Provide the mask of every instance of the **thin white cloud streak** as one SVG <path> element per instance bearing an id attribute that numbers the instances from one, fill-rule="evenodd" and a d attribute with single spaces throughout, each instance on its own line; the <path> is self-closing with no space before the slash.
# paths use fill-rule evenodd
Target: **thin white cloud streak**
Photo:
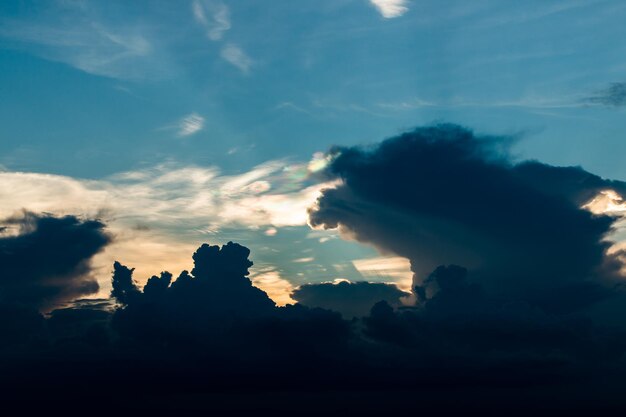
<path id="1" fill-rule="evenodd" d="M 221 57 L 226 61 L 236 67 L 244 73 L 248 73 L 254 62 L 240 47 L 234 44 L 227 44 L 222 48 L 221 53 Z"/>
<path id="2" fill-rule="evenodd" d="M 222 175 L 218 168 L 192 166 L 180 167 L 170 163 L 147 169 L 121 173 L 102 180 L 85 180 L 50 174 L 13 172 L 0 172 L 0 217 L 6 217 L 21 209 L 59 214 L 83 214 L 89 216 L 105 216 L 126 227 L 141 224 L 157 230 L 175 230 L 183 232 L 186 225 L 191 231 L 208 225 L 213 231 L 228 226 L 238 226 L 256 229 L 263 226 L 276 227 L 306 225 L 307 216 L 306 209 L 316 200 L 320 190 L 329 184 L 305 185 L 304 180 L 308 171 L 306 164 L 290 165 L 283 161 L 270 161 L 240 175 Z"/>
<path id="3" fill-rule="evenodd" d="M 213 41 L 218 41 L 222 39 L 225 33 L 231 28 L 230 13 L 229 8 L 224 4 L 220 2 L 202 2 L 199 0 L 194 0 L 192 3 L 192 10 L 196 21 L 205 28 L 208 38 Z M 211 20 L 207 19 L 207 12 L 211 13 Z"/>
<path id="4" fill-rule="evenodd" d="M 203 129 L 205 120 L 204 118 L 196 113 L 192 113 L 182 119 L 179 125 L 179 130 L 178 135 L 182 137 L 193 135 Z"/>
<path id="5" fill-rule="evenodd" d="M 417 98 L 403 101 L 393 102 L 382 102 L 375 104 L 380 108 L 393 111 L 407 111 L 419 109 L 436 107 L 443 108 L 448 107 L 452 108 L 459 107 L 491 107 L 495 108 L 502 107 L 514 107 L 534 109 L 556 109 L 588 107 L 592 105 L 584 101 L 585 96 L 580 95 L 558 98 L 553 98 L 534 96 L 524 97 L 516 99 L 506 100 L 474 100 L 459 98 L 446 101 L 430 101 Z"/>
<path id="6" fill-rule="evenodd" d="M 194 0 L 192 3 L 192 11 L 196 22 L 202 26 L 206 31 L 206 35 L 211 41 L 216 42 L 223 40 L 225 34 L 231 27 L 230 10 L 223 2 Z M 248 73 L 255 62 L 246 54 L 240 46 L 232 43 L 228 43 L 221 47 L 220 54 L 221 58 L 237 68 L 244 73 Z"/>
<path id="7" fill-rule="evenodd" d="M 408 10 L 408 0 L 370 0 L 371 4 L 378 9 L 379 13 L 385 18 L 389 19 L 399 17 L 405 14 Z"/>
<path id="8" fill-rule="evenodd" d="M 142 28 L 136 25 L 110 27 L 92 20 L 86 16 L 74 19 L 66 25 L 14 20 L 0 20 L 0 38 L 10 39 L 22 43 L 24 48 L 45 59 L 62 62 L 88 73 L 115 78 L 129 79 L 158 78 L 170 71 L 156 55 L 152 42 L 144 34 Z"/>

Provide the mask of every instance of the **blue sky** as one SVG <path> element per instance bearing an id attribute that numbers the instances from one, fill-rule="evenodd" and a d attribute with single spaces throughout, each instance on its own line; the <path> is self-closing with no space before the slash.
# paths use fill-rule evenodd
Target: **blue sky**
<path id="1" fill-rule="evenodd" d="M 126 257 L 132 264 L 132 245 L 155 245 L 154 254 L 169 250 L 181 255 L 181 265 L 188 261 L 190 249 L 202 241 L 238 240 L 252 248 L 253 257 L 268 286 L 292 285 L 340 278 L 394 280 L 404 266 L 397 258 L 387 272 L 358 271 L 354 262 L 379 256 L 374 250 L 340 238 L 335 232 L 311 231 L 305 223 L 306 205 L 316 189 L 307 178 L 311 161 L 331 146 L 372 143 L 413 127 L 441 121 L 458 123 L 481 133 L 517 136 L 512 152 L 520 159 L 532 158 L 556 165 L 578 165 L 605 177 L 626 180 L 626 118 L 626 44 L 626 3 L 619 1 L 480 1 L 324 0 L 220 1 L 216 0 L 108 2 L 62 0 L 45 2 L 9 1 L 0 3 L 0 164 L 4 175 L 2 215 L 24 208 L 105 216 L 121 242 L 102 258 L 103 278 L 112 258 Z M 149 274 L 180 265 L 152 265 L 137 270 Z"/>

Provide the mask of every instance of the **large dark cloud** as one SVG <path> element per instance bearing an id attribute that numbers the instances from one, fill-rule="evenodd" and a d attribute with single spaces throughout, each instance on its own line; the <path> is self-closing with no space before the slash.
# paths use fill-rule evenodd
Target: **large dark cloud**
<path id="1" fill-rule="evenodd" d="M 409 258 L 415 273 L 415 284 L 419 285 L 438 264 L 453 263 L 467 267 L 476 281 L 493 293 L 521 299 L 555 311 L 570 311 L 584 307 L 609 295 L 617 275 L 618 261 L 605 253 L 611 243 L 604 240 L 611 231 L 615 218 L 603 215 L 594 215 L 580 206 L 603 190 L 612 189 L 625 194 L 626 183 L 604 180 L 577 167 L 555 167 L 532 161 L 512 163 L 506 152 L 508 138 L 478 136 L 463 127 L 452 125 L 437 125 L 417 129 L 386 140 L 374 147 L 338 147 L 330 150 L 331 162 L 323 174 L 328 178 L 343 180 L 341 185 L 324 191 L 316 206 L 310 210 L 310 223 L 315 227 L 338 228 L 360 241 L 370 243 L 382 250 Z"/>
<path id="2" fill-rule="evenodd" d="M 346 318 L 361 317 L 367 315 L 374 304 L 383 301 L 394 307 L 401 307 L 403 298 L 408 299 L 411 294 L 402 291 L 394 284 L 362 282 L 350 282 L 342 281 L 337 283 L 305 284 L 294 290 L 291 296 L 297 302 L 310 307 L 318 307 L 339 312 Z"/>
<path id="3" fill-rule="evenodd" d="M 0 237 L 0 303 L 20 304 L 36 308 L 45 309 L 98 291 L 98 283 L 91 274 L 90 259 L 110 242 L 110 236 L 106 233 L 104 224 L 96 220 L 82 220 L 74 216 L 55 217 L 51 215 L 26 212 L 19 216 L 3 220 L 6 236 Z"/>
<path id="4" fill-rule="evenodd" d="M 416 291 L 422 299 L 421 307 L 396 309 L 381 300 L 363 320 L 343 320 L 337 312 L 295 304 L 279 308 L 248 280 L 249 249 L 231 242 L 223 247 L 203 245 L 193 254 L 194 269 L 180 273 L 176 279 L 167 271 L 150 278 L 142 289 L 133 282 L 133 270 L 117 262 L 113 270 L 113 300 L 79 300 L 44 317 L 32 310 L 19 312 L 0 308 L 0 314 L 22 318 L 3 334 L 12 336 L 9 344 L 0 344 L 0 387 L 5 395 L 4 410 L 16 405 L 23 412 L 31 407 L 52 410 L 72 404 L 77 410 L 97 406 L 95 412 L 147 414 L 166 410 L 176 412 L 287 412 L 300 415 L 331 415 L 351 410 L 367 416 L 412 411 L 442 415 L 490 410 L 503 412 L 513 406 L 516 412 L 587 410 L 600 401 L 606 409 L 625 406 L 620 397 L 624 372 L 621 360 L 626 342 L 623 333 L 600 326 L 582 317 L 554 315 L 525 303 L 491 296 L 469 278 L 467 269 L 457 266 L 437 267 Z M 395 298 L 401 294 L 374 284 L 348 284 L 347 290 L 334 295 L 334 303 L 349 305 L 359 289 Z M 602 384 L 609 384 L 612 391 L 601 390 Z"/>
<path id="5" fill-rule="evenodd" d="M 238 244 L 230 242 L 222 247 L 203 244 L 193 255 L 194 267 L 191 272 L 183 271 L 174 281 L 168 272 L 150 278 L 141 291 L 132 280 L 132 270 L 118 263 L 114 267 L 112 295 L 123 305 L 113 316 L 113 325 L 123 338 L 139 343 L 163 342 L 170 349 L 189 351 L 191 346 L 195 346 L 201 351 L 207 349 L 215 354 L 228 356 L 241 354 L 239 348 L 232 349 L 234 345 L 250 345 L 250 350 L 245 354 L 249 358 L 263 355 L 266 361 L 281 355 L 284 361 L 290 356 L 286 346 L 291 346 L 297 350 L 317 350 L 316 346 L 342 342 L 350 330 L 337 313 L 318 309 L 309 309 L 299 305 L 278 308 L 265 292 L 254 286 L 247 277 L 252 263 L 248 258 L 251 250 Z"/>
<path id="6" fill-rule="evenodd" d="M 414 130 L 370 148 L 335 148 L 324 176 L 344 181 L 337 188 L 324 191 L 316 208 L 311 211 L 311 224 L 339 228 L 356 239 L 410 259 L 416 274 L 412 296 L 420 302 L 413 306 L 399 305 L 405 293 L 387 284 L 359 283 L 304 285 L 292 294 L 298 304 L 279 307 L 249 280 L 250 249 L 235 243 L 218 246 L 203 244 L 193 255 L 193 269 L 174 275 L 165 271 L 149 278 L 142 289 L 133 279 L 134 269 L 115 262 L 110 300 L 80 300 L 42 316 L 36 309 L 83 295 L 89 275 L 88 260 L 109 241 L 101 222 L 27 214 L 24 219 L 8 221 L 0 243 L 2 280 L 0 284 L 0 389 L 4 393 L 3 410 L 16 405 L 23 415 L 29 406 L 53 410 L 71 405 L 76 409 L 110 413 L 154 414 L 158 412 L 235 414 L 243 412 L 329 415 L 351 411 L 364 415 L 412 413 L 431 414 L 559 415 L 571 412 L 606 415 L 608 411 L 624 410 L 626 327 L 617 258 L 608 254 L 605 240 L 616 220 L 606 215 L 593 215 L 580 207 L 606 188 L 625 194 L 625 183 L 605 180 L 576 167 L 558 168 L 535 162 L 512 163 L 506 155 L 507 138 L 479 137 L 458 126 L 444 125 Z"/>

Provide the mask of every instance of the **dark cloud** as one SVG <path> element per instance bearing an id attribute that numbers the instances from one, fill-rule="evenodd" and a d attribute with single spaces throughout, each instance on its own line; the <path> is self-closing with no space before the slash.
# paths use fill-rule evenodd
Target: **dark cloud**
<path id="1" fill-rule="evenodd" d="M 48 411 L 67 406 L 104 413 L 211 412 L 222 414 L 244 412 L 325 415 L 354 411 L 364 415 L 386 415 L 410 412 L 428 414 L 560 415 L 572 411 L 607 415 L 607 411 L 624 410 L 626 325 L 623 320 L 625 298 L 619 281 L 617 258 L 606 253 L 610 243 L 605 241 L 617 218 L 592 214 L 580 207 L 606 188 L 626 194 L 624 182 L 608 181 L 576 167 L 558 168 L 532 161 L 514 163 L 507 157 L 507 138 L 477 136 L 458 126 L 440 125 L 409 132 L 370 148 L 335 148 L 324 177 L 343 180 L 337 188 L 325 190 L 310 215 L 312 225 L 337 228 L 361 241 L 409 259 L 416 274 L 412 296 L 420 303 L 403 307 L 399 299 L 407 295 L 394 286 L 380 283 L 351 283 L 304 285 L 292 293 L 298 304 L 280 307 L 249 280 L 250 249 L 232 242 L 222 246 L 203 244 L 193 255 L 193 269 L 174 275 L 165 271 L 148 279 L 142 289 L 133 279 L 133 269 L 115 261 L 110 300 L 78 300 L 42 316 L 36 308 L 82 296 L 89 278 L 89 259 L 110 241 L 100 222 L 27 214 L 23 220 L 7 220 L 0 243 L 0 294 L 0 388 L 4 395 L 3 409 L 40 407 Z"/>
<path id="2" fill-rule="evenodd" d="M 367 315 L 374 304 L 380 301 L 386 301 L 390 306 L 398 307 L 402 305 L 402 298 L 409 298 L 411 294 L 403 291 L 393 284 L 362 282 L 349 282 L 343 281 L 338 283 L 305 284 L 299 287 L 291 294 L 292 299 L 303 305 L 311 307 L 318 307 L 339 312 L 346 318 L 361 317 Z"/>
<path id="3" fill-rule="evenodd" d="M 310 223 L 316 227 L 339 228 L 357 240 L 375 245 L 382 251 L 395 253 L 410 259 L 415 275 L 415 284 L 420 285 L 430 271 L 440 264 L 453 263 L 467 267 L 478 282 L 488 291 L 527 301 L 555 311 L 566 311 L 584 307 L 610 294 L 618 265 L 616 259 L 605 254 L 610 243 L 603 239 L 611 232 L 615 219 L 608 216 L 594 215 L 580 206 L 602 190 L 613 189 L 623 194 L 626 190 L 626 183 L 604 180 L 577 167 L 555 167 L 532 161 L 512 163 L 506 152 L 507 138 L 478 136 L 463 127 L 452 125 L 437 125 L 422 128 L 388 139 L 373 147 L 339 147 L 331 150 L 332 161 L 323 173 L 327 178 L 342 179 L 342 184 L 333 189 L 325 190 L 310 214 Z"/>
<path id="4" fill-rule="evenodd" d="M 622 82 L 616 82 L 611 84 L 605 89 L 600 91 L 595 95 L 588 97 L 585 101 L 588 103 L 614 107 L 621 107 L 626 106 L 626 83 Z"/>
<path id="5" fill-rule="evenodd" d="M 470 281 L 465 268 L 452 265 L 439 267 L 426 279 L 426 285 L 435 285 L 439 289 L 434 295 L 423 297 L 423 308 L 400 311 L 396 311 L 383 301 L 373 307 L 369 316 L 364 318 L 365 335 L 386 345 L 399 347 L 415 361 L 415 366 L 428 368 L 430 362 L 447 366 L 479 370 L 481 383 L 507 384 L 513 381 L 535 384 L 541 381 L 562 386 L 570 378 L 592 377 L 597 372 L 613 372 L 618 369 L 626 344 L 626 333 L 594 322 L 584 316 L 565 316 L 551 314 L 522 301 L 492 297 L 477 284 Z M 449 370 L 441 375 L 451 375 Z"/>
<path id="6" fill-rule="evenodd" d="M 298 304 L 278 307 L 248 280 L 249 249 L 230 242 L 222 247 L 203 245 L 193 254 L 194 269 L 180 273 L 176 279 L 167 271 L 150 278 L 142 290 L 133 281 L 133 270 L 116 262 L 113 273 L 113 300 L 79 300 L 44 317 L 34 311 L 0 310 L 2 314 L 15 319 L 15 326 L 3 330 L 11 339 L 0 344 L 0 386 L 6 399 L 2 407 L 57 409 L 70 403 L 78 409 L 97 407 L 96 413 L 129 412 L 140 415 L 166 410 L 179 412 L 217 411 L 221 413 L 258 412 L 288 412 L 300 415 L 331 415 L 348 409 L 367 415 L 415 411 L 441 414 L 514 408 L 516 412 L 586 410 L 589 403 L 602 402 L 607 408 L 621 406 L 624 373 L 621 362 L 626 340 L 622 332 L 601 327 L 580 316 L 557 316 L 522 302 L 492 296 L 472 280 L 465 268 L 451 265 L 436 268 L 416 291 L 423 298 L 419 308 L 394 308 L 382 300 L 362 320 L 343 320 L 337 312 Z M 349 283 L 334 295 L 334 302 L 348 304 L 387 295 L 394 303 L 402 293 L 388 285 Z M 609 393 L 592 388 L 604 382 L 612 387 Z M 329 287 L 309 287 L 308 291 L 329 291 Z"/>
<path id="7" fill-rule="evenodd" d="M 50 215 L 26 212 L 21 216 L 2 221 L 7 229 L 16 233 L 0 237 L 0 302 L 26 305 L 36 308 L 45 309 L 79 297 L 97 292 L 98 284 L 91 274 L 90 263 L 91 258 L 108 244 L 111 239 L 104 229 L 104 224 L 96 220 L 82 220 L 74 216 L 55 217 Z"/>
<path id="8" fill-rule="evenodd" d="M 248 258 L 251 250 L 238 244 L 230 242 L 222 247 L 203 244 L 193 255 L 194 267 L 191 272 L 183 271 L 173 282 L 171 273 L 163 272 L 160 277 L 152 276 L 141 291 L 132 281 L 132 270 L 116 262 L 114 269 L 112 294 L 123 306 L 114 314 L 113 325 L 123 338 L 139 343 L 159 341 L 172 349 L 181 349 L 188 351 L 192 345 L 221 355 L 240 354 L 239 348 L 230 349 L 235 345 L 248 344 L 255 347 L 246 355 L 253 357 L 263 353 L 266 361 L 284 351 L 287 346 L 305 346 L 310 349 L 333 340 L 339 341 L 338 335 L 348 334 L 348 327 L 337 313 L 297 306 L 278 308 L 265 292 L 254 286 L 247 277 L 252 263 Z M 272 345 L 271 354 L 266 350 Z"/>

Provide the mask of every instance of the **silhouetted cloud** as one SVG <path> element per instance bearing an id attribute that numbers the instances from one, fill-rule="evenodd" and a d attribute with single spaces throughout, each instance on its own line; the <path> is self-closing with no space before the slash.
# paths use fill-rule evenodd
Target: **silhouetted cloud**
<path id="1" fill-rule="evenodd" d="M 104 224 L 96 220 L 82 220 L 74 216 L 54 217 L 50 215 L 26 212 L 22 215 L 7 219 L 2 222 L 6 227 L 4 236 L 0 237 L 0 303 L 15 303 L 43 309 L 90 294 L 97 292 L 98 284 L 90 274 L 90 259 L 104 248 L 112 239 L 104 230 Z M 7 235 L 7 231 L 14 232 Z"/>
<path id="2" fill-rule="evenodd" d="M 364 318 L 365 335 L 390 347 L 395 346 L 409 352 L 417 367 L 430 368 L 429 363 L 439 363 L 444 367 L 455 366 L 456 370 L 448 369 L 439 375 L 445 378 L 453 376 L 474 379 L 473 383 L 494 384 L 508 384 L 514 381 L 525 384 L 537 384 L 540 380 L 550 385 L 564 385 L 568 378 L 590 377 L 606 367 L 615 370 L 622 367 L 618 364 L 626 346 L 626 333 L 609 328 L 582 316 L 564 316 L 547 313 L 520 300 L 492 297 L 478 285 L 470 281 L 465 268 L 451 265 L 438 267 L 427 279 L 427 284 L 437 286 L 438 290 L 431 296 L 424 296 L 423 287 L 417 291 L 422 294 L 423 308 L 397 312 L 383 301 L 373 307 L 369 316 Z M 471 369 L 480 370 L 478 375 L 465 374 Z"/>
<path id="3" fill-rule="evenodd" d="M 101 413 L 120 409 L 150 412 L 165 409 L 199 411 L 302 410 L 303 398 L 315 399 L 306 409 L 316 416 L 327 407 L 381 413 L 406 410 L 404 396 L 410 394 L 423 411 L 452 412 L 501 408 L 515 405 L 516 411 L 581 409 L 576 392 L 584 392 L 587 403 L 603 400 L 602 391 L 589 390 L 590 385 L 604 380 L 621 393 L 624 370 L 619 361 L 626 345 L 625 333 L 596 325 L 583 317 L 550 315 L 526 303 L 491 296 L 471 280 L 465 267 L 439 266 L 416 291 L 422 297 L 421 307 L 393 309 L 386 301 L 378 302 L 362 320 L 343 321 L 338 312 L 296 304 L 278 307 L 248 280 L 249 249 L 230 242 L 222 247 L 204 244 L 193 254 L 194 266 L 191 272 L 183 271 L 174 281 L 168 271 L 150 278 L 142 290 L 132 281 L 133 270 L 116 262 L 113 273 L 113 295 L 119 304 L 115 308 L 110 300 L 79 300 L 44 317 L 33 310 L 0 307 L 0 318 L 10 317 L 0 328 L 4 336 L 0 345 L 0 384 L 6 397 L 4 407 L 61 407 L 70 391 L 74 407 L 97 404 Z M 307 287 L 309 292 L 341 291 L 328 298 L 339 306 L 387 296 L 394 303 L 403 292 L 383 284 L 347 284 Z M 622 405 L 621 396 L 608 395 L 609 405 Z M 37 393 L 37 403 L 24 401 Z M 109 401 L 96 403 L 107 392 Z M 493 395 L 504 389 L 509 395 Z M 332 400 L 319 391 L 332 393 Z M 444 401 L 453 394 L 454 402 Z M 547 397 L 550 403 L 535 399 Z"/>
<path id="4" fill-rule="evenodd" d="M 626 82 L 616 82 L 611 84 L 605 89 L 598 92 L 594 95 L 588 97 L 585 101 L 589 103 L 602 105 L 606 106 L 617 107 L 621 107 L 626 106 Z"/>
<path id="5" fill-rule="evenodd" d="M 238 244 L 230 242 L 222 247 L 204 244 L 193 254 L 194 266 L 191 272 L 183 271 L 174 281 L 168 272 L 150 278 L 142 291 L 137 288 L 132 279 L 132 270 L 118 263 L 114 267 L 112 295 L 124 306 L 117 310 L 113 318 L 114 327 L 124 339 L 137 343 L 151 343 L 161 341 L 174 350 L 201 350 L 206 349 L 216 355 L 239 355 L 238 345 L 247 344 L 260 351 L 246 353 L 251 357 L 261 354 L 266 360 L 289 354 L 284 351 L 289 347 L 306 345 L 306 350 L 344 339 L 349 330 L 338 313 L 307 308 L 302 306 L 278 308 L 265 292 L 254 286 L 248 277 L 252 263 L 248 258 L 250 250 Z M 268 351 L 268 342 L 273 348 Z"/>
<path id="6" fill-rule="evenodd" d="M 557 168 L 535 162 L 512 163 L 507 156 L 507 138 L 480 137 L 458 126 L 443 125 L 415 130 L 370 148 L 334 148 L 315 174 L 338 185 L 324 191 L 310 218 L 312 225 L 341 228 L 344 234 L 375 245 L 383 252 L 409 258 L 416 275 L 411 296 L 419 301 L 414 305 L 401 305 L 408 294 L 393 285 L 368 282 L 303 285 L 291 293 L 297 304 L 280 307 L 250 280 L 250 249 L 232 242 L 222 246 L 203 244 L 193 254 L 193 269 L 174 275 L 166 271 L 148 278 L 143 288 L 133 280 L 134 268 L 114 262 L 111 299 L 77 300 L 42 316 L 37 310 L 51 301 L 69 301 L 86 293 L 89 259 L 110 241 L 102 222 L 28 213 L 4 222 L 0 244 L 3 298 L 0 309 L 0 387 L 10 403 L 25 407 L 34 394 L 46 408 L 63 403 L 71 392 L 78 407 L 104 403 L 100 410 L 125 410 L 278 411 L 324 413 L 323 406 L 382 414 L 409 410 L 448 412 L 514 409 L 520 414 L 538 411 L 596 410 L 596 404 L 624 408 L 626 325 L 623 321 L 625 295 L 618 280 L 619 253 L 609 255 L 607 237 L 619 216 L 603 214 L 609 204 L 595 197 L 615 199 L 626 191 L 625 183 L 605 180 L 578 168 Z M 369 258 L 365 272 L 397 268 L 397 258 Z M 48 284 L 58 285 L 50 296 Z"/>
<path id="7" fill-rule="evenodd" d="M 611 243 L 604 240 L 612 230 L 616 218 L 593 213 L 580 207 L 606 188 L 626 195 L 626 183 L 604 180 L 577 167 L 555 167 L 532 161 L 512 163 L 506 152 L 510 138 L 478 136 L 457 125 L 437 125 L 417 129 L 386 140 L 374 147 L 336 147 L 329 152 L 331 163 L 323 170 L 327 179 L 341 179 L 341 184 L 324 192 L 310 212 L 310 223 L 315 227 L 338 228 L 349 236 L 411 260 L 415 285 L 421 285 L 428 272 L 444 262 L 464 265 L 487 291 L 506 296 L 514 296 L 553 311 L 574 310 L 588 305 L 609 294 L 619 266 L 615 256 L 606 254 Z"/>
<path id="8" fill-rule="evenodd" d="M 363 282 L 353 282 L 341 281 L 337 283 L 305 284 L 299 287 L 291 295 L 294 300 L 308 307 L 318 307 L 340 312 L 347 319 L 364 316 L 368 314 L 373 305 L 380 301 L 384 301 L 397 308 L 402 305 L 401 298 L 408 298 L 411 294 L 402 291 L 392 284 Z"/>

